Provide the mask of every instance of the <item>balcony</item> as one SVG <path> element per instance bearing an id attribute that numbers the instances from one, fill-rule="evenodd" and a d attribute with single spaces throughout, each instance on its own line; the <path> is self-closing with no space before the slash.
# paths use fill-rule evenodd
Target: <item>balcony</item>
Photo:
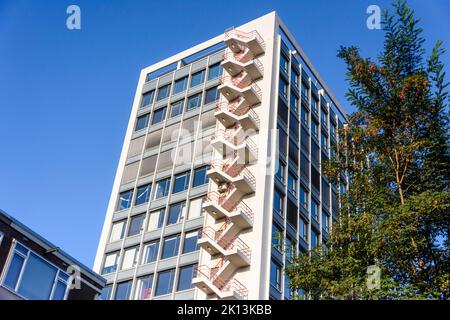
<path id="1" fill-rule="evenodd" d="M 227 45 L 233 52 L 238 53 L 242 50 L 242 46 L 246 47 L 252 52 L 255 57 L 265 52 L 265 44 L 262 38 L 256 30 L 249 32 L 245 32 L 235 29 L 230 29 L 225 32 L 225 37 L 224 41 Z"/>
<path id="2" fill-rule="evenodd" d="M 224 102 L 218 103 L 216 109 L 215 116 L 225 127 L 229 128 L 238 124 L 239 124 L 246 130 L 259 130 L 260 120 L 258 115 L 247 103 L 243 98 L 239 97 L 233 102 Z"/>
<path id="3" fill-rule="evenodd" d="M 249 55 L 244 55 L 237 53 L 238 54 L 229 51 L 224 54 L 222 63 L 221 63 L 223 67 L 232 77 L 236 76 L 242 72 L 246 72 L 254 81 L 262 77 L 264 73 L 264 68 L 260 60 Z"/>
<path id="4" fill-rule="evenodd" d="M 252 105 L 260 103 L 262 98 L 262 94 L 261 90 L 246 73 L 242 73 L 237 76 L 233 77 L 229 75 L 225 75 L 221 77 L 220 82 L 218 89 L 225 98 L 230 102 L 231 102 L 239 97 L 241 97 L 245 99 L 249 105 Z"/>

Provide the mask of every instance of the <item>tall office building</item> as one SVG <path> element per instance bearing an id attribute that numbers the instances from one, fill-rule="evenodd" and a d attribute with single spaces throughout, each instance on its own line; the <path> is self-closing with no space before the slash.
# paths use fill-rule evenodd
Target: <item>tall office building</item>
<path id="1" fill-rule="evenodd" d="M 304 252 L 327 240 L 333 215 L 337 213 L 340 188 L 345 188 L 345 177 L 336 185 L 331 185 L 321 173 L 321 163 L 331 157 L 337 140 L 337 130 L 346 119 L 343 110 L 277 14 L 273 12 L 239 27 L 229 29 L 223 34 L 164 60 L 142 70 L 137 89 L 95 263 L 95 270 L 107 279 L 107 286 L 102 295 L 103 299 L 290 299 L 289 280 L 282 272 L 295 251 Z"/>

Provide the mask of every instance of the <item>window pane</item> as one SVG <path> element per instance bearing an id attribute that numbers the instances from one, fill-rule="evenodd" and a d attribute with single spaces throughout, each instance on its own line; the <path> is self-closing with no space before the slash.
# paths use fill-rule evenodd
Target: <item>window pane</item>
<path id="1" fill-rule="evenodd" d="M 52 300 L 64 300 L 65 294 L 66 293 L 67 285 L 61 281 L 57 281 L 53 295 Z"/>
<path id="2" fill-rule="evenodd" d="M 130 190 L 120 194 L 119 199 L 118 210 L 123 210 L 129 208 L 131 205 L 131 201 L 133 193 L 133 192 L 134 191 Z"/>
<path id="3" fill-rule="evenodd" d="M 174 117 L 180 115 L 182 113 L 184 105 L 184 100 L 180 100 L 172 104 L 171 107 L 170 117 Z"/>
<path id="4" fill-rule="evenodd" d="M 138 252 L 137 247 L 132 248 L 128 249 L 125 250 L 122 265 L 122 270 L 132 268 L 137 265 L 137 254 Z"/>
<path id="5" fill-rule="evenodd" d="M 167 98 L 169 96 L 170 90 L 171 85 L 170 84 L 163 87 L 159 88 L 157 99 L 157 101 Z"/>
<path id="6" fill-rule="evenodd" d="M 147 127 L 148 126 L 149 114 L 147 114 L 142 116 L 141 116 L 137 118 L 136 127 L 135 126 L 135 131 L 138 131 L 143 129 Z"/>
<path id="7" fill-rule="evenodd" d="M 220 64 L 216 64 L 209 67 L 208 81 L 219 77 L 222 75 L 222 67 Z"/>
<path id="8" fill-rule="evenodd" d="M 57 271 L 57 269 L 33 253 L 30 253 L 19 286 L 18 293 L 24 297 L 31 300 L 48 300 L 50 296 Z"/>
<path id="9" fill-rule="evenodd" d="M 131 291 L 131 287 L 132 281 L 128 281 L 126 282 L 120 283 L 118 284 L 116 289 L 115 300 L 129 300 Z"/>
<path id="10" fill-rule="evenodd" d="M 144 94 L 143 95 L 141 103 L 141 108 L 151 105 L 153 103 L 154 95 L 154 90 L 149 92 L 148 92 Z"/>
<path id="11" fill-rule="evenodd" d="M 173 289 L 173 285 L 175 269 L 174 269 L 163 272 L 158 273 L 158 280 L 157 282 L 155 295 L 157 296 L 171 293 Z"/>
<path id="12" fill-rule="evenodd" d="M 182 91 L 186 90 L 187 86 L 187 81 L 188 77 L 183 77 L 185 78 L 179 79 L 175 81 L 174 94 L 182 92 Z"/>
<path id="13" fill-rule="evenodd" d="M 211 103 L 215 101 L 218 101 L 220 96 L 220 92 L 217 89 L 217 87 L 216 87 L 206 90 L 205 97 L 205 104 L 207 104 Z"/>
<path id="14" fill-rule="evenodd" d="M 108 286 L 104 287 L 101 293 L 101 294 L 98 299 L 101 300 L 109 300 L 111 297 L 112 289 L 112 285 L 106 285 Z"/>
<path id="15" fill-rule="evenodd" d="M 117 264 L 118 254 L 116 251 L 115 253 L 113 253 L 106 255 L 103 269 L 102 274 L 106 274 L 110 273 L 115 272 L 117 268 Z"/>
<path id="16" fill-rule="evenodd" d="M 180 238 L 178 234 L 177 236 L 164 239 L 164 244 L 163 251 L 161 259 L 164 259 L 172 257 L 178 255 L 179 241 Z"/>
<path id="17" fill-rule="evenodd" d="M 109 241 L 112 242 L 114 242 L 123 239 L 125 227 L 125 221 L 121 221 L 113 224 Z"/>
<path id="18" fill-rule="evenodd" d="M 202 208 L 203 198 L 198 198 L 190 201 L 188 215 L 188 219 L 193 219 L 201 216 L 202 214 Z"/>
<path id="19" fill-rule="evenodd" d="M 188 98 L 187 105 L 187 110 L 191 110 L 200 107 L 201 102 L 201 98 L 202 94 L 200 93 L 195 95 L 194 95 Z"/>
<path id="20" fill-rule="evenodd" d="M 149 243 L 145 246 L 144 253 L 145 253 L 144 260 L 143 264 L 150 263 L 156 261 L 158 255 L 159 241 L 155 241 L 150 243 Z"/>
<path id="21" fill-rule="evenodd" d="M 192 282 L 193 274 L 194 276 L 195 264 L 190 266 L 180 268 L 179 273 L 179 277 L 178 282 L 177 291 L 187 290 L 193 288 Z"/>
<path id="22" fill-rule="evenodd" d="M 147 231 L 151 231 L 162 227 L 163 225 L 164 219 L 164 215 L 165 209 L 161 209 L 161 210 L 153 212 L 151 212 L 149 218 L 149 222 L 148 226 Z"/>
<path id="23" fill-rule="evenodd" d="M 181 192 L 187 189 L 188 189 L 189 184 L 190 174 L 189 172 L 184 172 L 186 173 L 179 174 L 175 176 L 173 188 L 173 193 L 176 193 Z"/>
<path id="24" fill-rule="evenodd" d="M 272 286 L 280 290 L 281 284 L 281 267 L 276 263 L 272 260 L 271 261 L 270 282 Z"/>
<path id="25" fill-rule="evenodd" d="M 205 70 L 200 71 L 192 75 L 191 86 L 192 87 L 194 87 L 203 83 L 204 82 L 205 74 Z"/>
<path id="26" fill-rule="evenodd" d="M 185 215 L 185 202 L 181 202 L 183 203 L 178 203 L 170 206 L 169 210 L 168 225 L 179 223 Z"/>
<path id="27" fill-rule="evenodd" d="M 158 198 L 166 197 L 168 194 L 170 182 L 170 179 L 165 179 L 157 182 L 156 185 L 155 199 L 160 199 Z"/>
<path id="28" fill-rule="evenodd" d="M 17 254 L 14 254 L 12 259 L 11 260 L 7 274 L 4 281 L 4 285 L 9 288 L 15 290 L 16 284 L 17 286 L 17 281 L 20 275 L 20 272 L 22 268 L 25 259 Z"/>
<path id="29" fill-rule="evenodd" d="M 154 112 L 152 122 L 153 125 L 161 122 L 165 120 L 166 112 L 167 107 L 164 107 L 159 109 L 155 111 Z"/>
<path id="30" fill-rule="evenodd" d="M 195 232 L 186 233 L 185 236 L 183 248 L 182 254 L 183 252 L 183 254 L 199 250 L 199 247 L 197 243 L 199 235 L 199 231 L 193 231 Z"/>
<path id="31" fill-rule="evenodd" d="M 145 215 L 140 215 L 131 218 L 130 227 L 129 226 L 128 236 L 132 236 L 140 234 L 142 230 L 143 222 L 145 218 Z"/>
<path id="32" fill-rule="evenodd" d="M 151 296 L 152 291 L 153 275 L 150 275 L 139 279 L 138 282 L 137 298 L 138 300 L 142 300 L 149 299 Z"/>
<path id="33" fill-rule="evenodd" d="M 202 185 L 207 184 L 209 180 L 207 174 L 206 176 L 207 166 L 195 169 L 194 173 L 193 182 L 193 187 L 196 187 Z"/>
<path id="34" fill-rule="evenodd" d="M 151 189 L 151 184 L 139 187 L 138 187 L 136 196 L 135 205 L 140 205 L 148 202 L 149 200 Z"/>

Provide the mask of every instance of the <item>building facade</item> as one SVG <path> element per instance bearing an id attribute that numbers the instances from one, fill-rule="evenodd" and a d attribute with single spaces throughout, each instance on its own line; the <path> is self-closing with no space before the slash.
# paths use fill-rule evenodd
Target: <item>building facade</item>
<path id="1" fill-rule="evenodd" d="M 327 240 L 333 217 L 338 212 L 339 191 L 345 189 L 346 178 L 336 185 L 331 185 L 321 173 L 321 163 L 331 157 L 338 138 L 337 131 L 345 122 L 344 111 L 277 14 L 273 12 L 239 27 L 229 29 L 223 34 L 142 70 L 139 81 L 100 241 L 94 268 L 108 280 L 101 299 L 290 299 L 289 278 L 284 276 L 284 271 L 294 252 L 306 252 Z"/>
<path id="2" fill-rule="evenodd" d="M 100 294 L 105 284 L 106 280 L 30 229 L 0 209 L 0 300 L 95 300 Z"/>

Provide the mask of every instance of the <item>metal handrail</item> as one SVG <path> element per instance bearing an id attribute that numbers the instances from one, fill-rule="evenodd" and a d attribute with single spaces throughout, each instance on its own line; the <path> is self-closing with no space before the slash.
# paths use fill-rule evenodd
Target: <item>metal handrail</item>
<path id="1" fill-rule="evenodd" d="M 229 60 L 242 63 L 247 63 L 250 61 L 252 61 L 261 73 L 262 75 L 264 72 L 264 67 L 261 61 L 257 58 L 252 57 L 252 55 L 248 56 L 244 56 L 239 54 L 234 53 L 230 51 L 231 52 L 225 52 L 223 56 L 223 60 Z"/>
<path id="2" fill-rule="evenodd" d="M 219 193 L 215 191 L 210 191 L 206 196 L 206 202 L 210 201 L 215 203 L 223 208 L 230 213 L 234 213 L 240 210 L 243 214 L 249 218 L 249 219 L 253 224 L 254 218 L 254 214 L 252 210 L 245 202 L 241 200 L 235 201 L 230 200 L 226 200 L 226 197 Z"/>
<path id="3" fill-rule="evenodd" d="M 230 279 L 227 281 L 223 279 L 215 273 L 214 274 L 212 269 L 205 265 L 200 265 L 195 268 L 195 276 L 199 276 L 197 275 L 200 274 L 207 278 L 210 281 L 222 292 L 227 292 L 231 291 L 235 292 L 239 295 L 244 299 L 247 299 L 248 295 L 248 290 L 241 282 L 234 278 Z"/>
<path id="4" fill-rule="evenodd" d="M 237 75 L 238 76 L 232 77 L 228 75 L 225 75 L 220 78 L 220 82 L 222 85 L 228 83 L 228 82 L 237 87 L 241 89 L 243 89 L 247 87 L 250 87 L 257 95 L 261 100 L 262 95 L 262 91 L 256 83 L 254 83 L 252 79 L 248 79 L 244 81 L 240 78 L 238 77 L 242 77 L 242 72 Z"/>
<path id="5" fill-rule="evenodd" d="M 223 235 L 223 231 L 217 230 L 209 226 L 202 228 L 201 235 L 202 238 L 206 237 L 214 241 L 225 250 L 230 250 L 235 249 L 240 251 L 249 259 L 251 259 L 251 250 L 249 246 L 241 239 L 239 237 L 229 238 Z"/>
<path id="6" fill-rule="evenodd" d="M 263 49 L 265 49 L 265 43 L 264 41 L 257 31 L 255 30 L 248 32 L 244 32 L 236 29 L 232 29 L 225 32 L 225 41 L 233 36 L 235 36 L 245 41 L 249 41 L 250 40 L 254 37 L 256 39 Z"/>

